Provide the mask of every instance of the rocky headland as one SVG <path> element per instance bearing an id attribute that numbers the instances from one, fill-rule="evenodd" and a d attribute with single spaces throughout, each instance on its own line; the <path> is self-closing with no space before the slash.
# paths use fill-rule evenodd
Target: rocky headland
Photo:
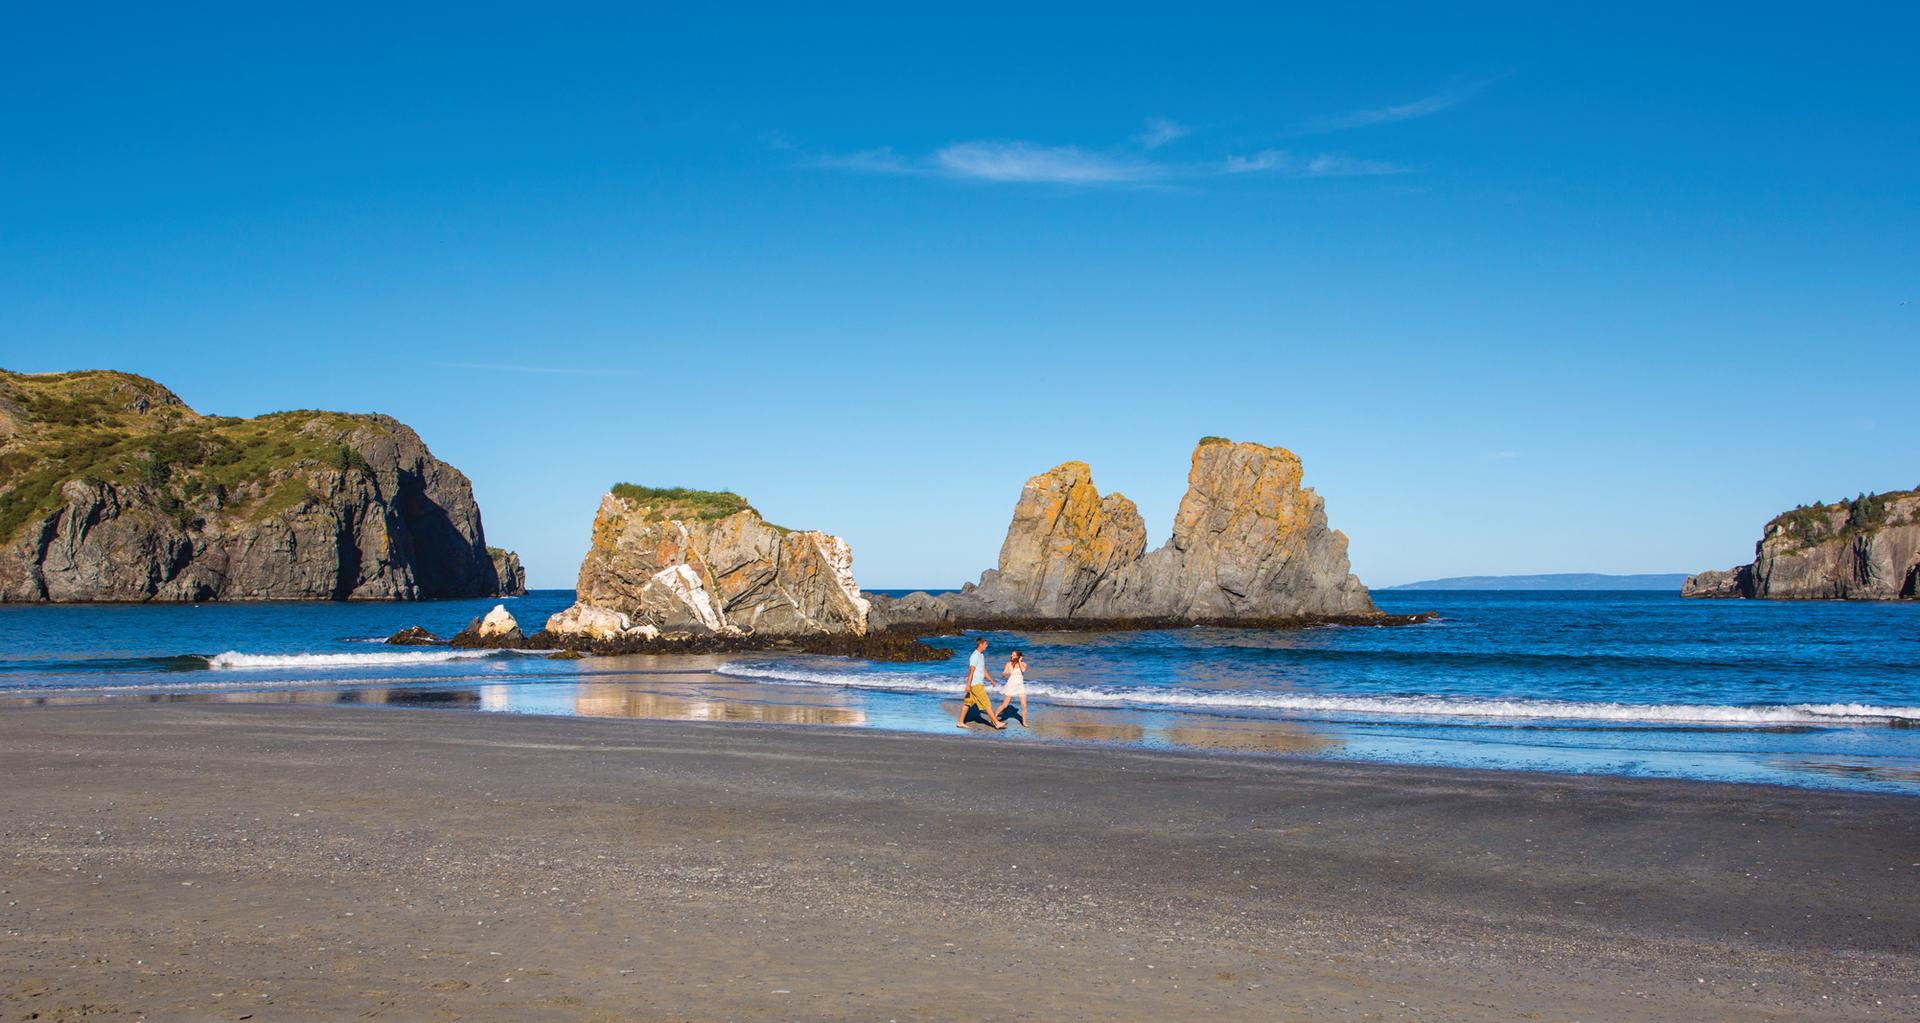
<path id="1" fill-rule="evenodd" d="M 525 590 L 516 555 L 488 549 L 469 481 L 457 469 L 434 458 L 414 431 L 390 417 L 303 410 L 245 419 L 198 414 L 164 386 L 143 377 L 106 370 L 31 375 L 0 371 L 0 601 L 173 601 L 297 599 L 406 599 L 500 595 Z"/>
<path id="2" fill-rule="evenodd" d="M 1119 493 L 1100 495 L 1085 462 L 1068 462 L 1029 479 L 1021 491 L 996 566 L 957 593 L 873 599 L 872 618 L 883 627 L 940 623 L 987 626 L 1117 628 L 1188 624 L 1288 625 L 1324 622 L 1381 623 L 1397 621 L 1381 613 L 1349 566 L 1346 535 L 1329 527 L 1321 497 L 1302 485 L 1301 461 L 1287 449 L 1210 437 L 1202 439 L 1193 451 L 1186 489 L 1167 544 L 1148 552 L 1146 526 L 1133 502 Z"/>
<path id="3" fill-rule="evenodd" d="M 1686 580 L 1681 596 L 1701 598 L 1833 599 L 1913 599 L 1920 596 L 1920 491 L 1897 491 L 1799 507 L 1766 523 L 1753 563 L 1722 571 L 1707 571 Z"/>

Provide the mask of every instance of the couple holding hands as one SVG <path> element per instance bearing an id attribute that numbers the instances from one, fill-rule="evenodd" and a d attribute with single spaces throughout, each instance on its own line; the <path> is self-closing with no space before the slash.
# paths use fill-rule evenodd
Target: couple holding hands
<path id="1" fill-rule="evenodd" d="M 1003 688 L 1004 698 L 998 710 L 993 708 L 987 689 L 988 685 L 998 684 L 986 667 L 987 638 L 980 637 L 970 658 L 964 689 L 963 705 L 955 727 L 966 728 L 970 722 L 978 721 L 999 730 L 1005 729 L 1007 719 L 1017 720 L 1024 727 L 1028 727 L 1024 674 L 1029 666 L 1021 651 L 1014 649 L 1003 669 L 1004 681 Z M 1019 709 L 1009 714 L 1009 708 L 1017 698 Z"/>

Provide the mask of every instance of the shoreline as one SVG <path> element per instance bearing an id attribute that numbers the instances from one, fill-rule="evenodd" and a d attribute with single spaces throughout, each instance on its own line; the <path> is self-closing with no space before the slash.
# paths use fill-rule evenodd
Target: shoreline
<path id="1" fill-rule="evenodd" d="M 1010 745 L 1078 745 L 1136 751 L 1169 750 L 1208 755 L 1536 774 L 1543 777 L 1659 778 L 1685 782 L 1749 784 L 1812 792 L 1864 792 L 1906 799 L 1920 797 L 1920 740 L 1893 725 L 1887 739 L 1898 752 L 1873 755 L 1850 750 L 1845 736 L 1863 726 L 1845 723 L 1729 724 L 1687 719 L 1612 721 L 1521 716 L 1505 720 L 1406 716 L 1411 712 L 1219 710 L 1204 706 L 1060 702 L 1038 693 L 1031 725 L 995 733 L 976 727 L 976 741 Z M 0 712 L 95 705 L 138 707 L 233 705 L 440 711 L 490 716 L 836 726 L 874 734 L 951 737 L 959 705 L 956 691 L 833 683 L 834 656 L 813 655 L 828 679 L 795 683 L 759 670 L 751 655 L 650 655 L 570 661 L 534 668 L 543 653 L 469 650 L 457 656 L 508 658 L 541 674 L 438 678 L 324 677 L 282 681 L 224 676 L 226 669 L 153 673 L 143 685 L 10 691 L 0 696 Z"/>
<path id="2" fill-rule="evenodd" d="M 1920 818 L 1904 798 L 1722 784 L 1258 758 L 795 726 L 458 715 L 357 714 L 345 708 L 173 703 L 0 710 L 0 768 L 17 781 L 0 794 L 1 969 L 14 980 L 0 1001 L 9 1015 L 89 1004 L 164 1018 L 311 1018 L 374 1010 L 404 1018 L 453 1013 L 475 1019 L 686 1018 L 1166 1019 L 1196 1015 L 1420 1018 L 1879 1019 L 1920 1011 L 1920 905 L 1899 895 L 1919 879 Z"/>

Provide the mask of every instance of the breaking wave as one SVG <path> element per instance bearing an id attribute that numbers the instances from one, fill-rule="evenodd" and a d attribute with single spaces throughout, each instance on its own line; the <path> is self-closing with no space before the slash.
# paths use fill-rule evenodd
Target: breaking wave
<path id="1" fill-rule="evenodd" d="M 1600 722 L 1641 725 L 1694 724 L 1737 726 L 1827 725 L 1920 725 L 1920 707 L 1850 703 L 1729 705 L 1664 703 L 1660 704 L 1425 696 L 1356 696 L 1244 691 L 1229 692 L 1151 687 L 1072 686 L 1031 680 L 1026 683 L 1030 696 L 1054 703 L 1104 707 L 1137 707 L 1223 713 L 1245 712 L 1337 717 L 1353 715 L 1390 718 Z M 958 695 L 955 680 L 900 672 L 838 672 L 777 665 L 730 663 L 715 669 L 722 674 L 768 683 Z"/>
<path id="2" fill-rule="evenodd" d="M 425 651 L 389 651 L 362 653 L 347 653 L 251 654 L 229 651 L 206 658 L 207 667 L 212 669 L 353 668 L 376 666 L 402 666 L 490 658 L 513 653 L 499 650 L 429 650 Z"/>

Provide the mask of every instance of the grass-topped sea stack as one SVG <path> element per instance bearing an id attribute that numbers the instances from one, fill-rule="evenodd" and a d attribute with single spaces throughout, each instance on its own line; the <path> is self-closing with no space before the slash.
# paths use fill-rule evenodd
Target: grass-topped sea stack
<path id="1" fill-rule="evenodd" d="M 390 417 L 303 410 L 245 419 L 198 414 L 164 386 L 143 377 L 108 370 L 29 375 L 0 371 L 0 601 L 193 601 L 223 599 L 404 599 L 495 595 L 521 586 L 517 555 L 488 549 L 469 482 L 458 470 L 434 458 L 412 430 Z"/>
<path id="2" fill-rule="evenodd" d="M 548 631 L 557 637 L 599 642 L 650 639 L 663 635 L 785 637 L 866 634 L 868 606 L 852 576 L 852 551 L 843 539 L 822 532 L 791 530 L 768 523 L 744 498 L 729 492 L 619 485 L 603 497 L 593 525 L 591 546 L 583 562 L 577 586 L 577 604 L 549 620 Z"/>

